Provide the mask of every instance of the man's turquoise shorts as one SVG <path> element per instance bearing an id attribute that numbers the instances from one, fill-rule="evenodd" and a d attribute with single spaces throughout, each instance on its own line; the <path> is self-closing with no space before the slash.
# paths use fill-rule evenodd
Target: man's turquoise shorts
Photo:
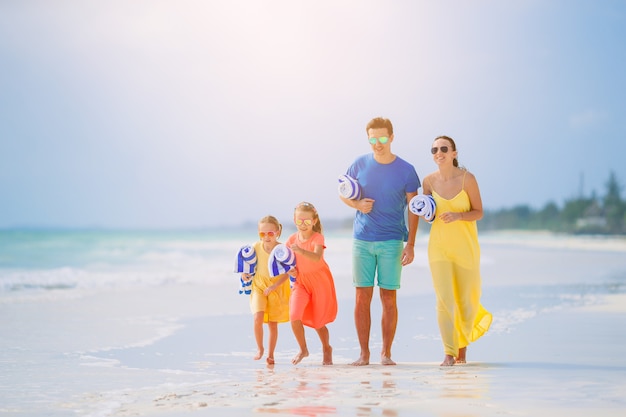
<path id="1" fill-rule="evenodd" d="M 404 242 L 400 240 L 392 240 L 372 242 L 354 239 L 353 244 L 352 257 L 353 285 L 356 287 L 373 287 L 376 283 L 381 289 L 396 290 L 400 288 L 401 274 L 402 269 L 401 260 L 402 252 L 404 248 Z"/>

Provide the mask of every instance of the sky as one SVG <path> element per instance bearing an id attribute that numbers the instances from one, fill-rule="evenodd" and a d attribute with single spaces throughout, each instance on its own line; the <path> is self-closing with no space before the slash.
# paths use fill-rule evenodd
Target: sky
<path id="1" fill-rule="evenodd" d="M 338 199 L 337 179 L 358 156 L 371 152 L 364 126 L 374 117 L 388 117 L 394 125 L 392 152 L 413 164 L 420 178 L 437 169 L 429 152 L 434 137 L 445 134 L 456 140 L 460 163 L 477 176 L 485 210 L 527 205 L 536 209 L 582 196 L 603 196 L 611 172 L 626 185 L 626 0 L 399 1 L 349 0 L 344 1 L 252 0 L 207 1 L 87 0 L 0 0 L 0 228 L 196 228 L 245 224 L 272 213 L 284 223 L 290 222 L 294 206 L 305 199 L 316 206 L 322 220 L 352 218 L 354 212 Z"/>

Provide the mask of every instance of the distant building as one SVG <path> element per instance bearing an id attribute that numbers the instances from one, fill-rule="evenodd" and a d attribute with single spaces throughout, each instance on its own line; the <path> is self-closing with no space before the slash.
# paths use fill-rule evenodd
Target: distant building
<path id="1" fill-rule="evenodd" d="M 607 222 L 605 218 L 600 216 L 591 216 L 577 219 L 576 224 L 576 230 L 591 229 L 600 229 L 605 230 L 607 226 Z"/>
<path id="2" fill-rule="evenodd" d="M 590 233 L 607 232 L 607 221 L 603 214 L 602 208 L 600 206 L 595 200 L 585 211 L 583 215 L 585 217 L 578 218 L 576 222 L 576 231 L 579 232 L 592 232 Z"/>

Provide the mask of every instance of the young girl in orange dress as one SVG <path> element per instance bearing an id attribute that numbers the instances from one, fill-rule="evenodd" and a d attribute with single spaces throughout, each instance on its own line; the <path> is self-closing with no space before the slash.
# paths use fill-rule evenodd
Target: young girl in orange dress
<path id="1" fill-rule="evenodd" d="M 257 346 L 257 352 L 253 359 L 258 360 L 262 358 L 264 353 L 264 339 L 263 324 L 267 323 L 269 332 L 267 364 L 271 365 L 275 364 L 274 353 L 278 337 L 278 323 L 289 322 L 289 308 L 290 286 L 287 273 L 271 278 L 268 266 L 269 256 L 273 248 L 279 244 L 278 240 L 282 231 L 282 226 L 274 216 L 265 216 L 258 223 L 258 229 L 260 240 L 253 245 L 256 254 L 257 262 L 256 273 L 252 276 L 248 274 L 242 274 L 245 280 L 252 279 L 250 299 L 250 305 L 254 320 L 254 333 Z"/>
<path id="2" fill-rule="evenodd" d="M 313 205 L 303 201 L 297 205 L 294 212 L 294 222 L 298 230 L 288 238 L 285 244 L 294 252 L 296 259 L 296 267 L 288 273 L 295 277 L 290 300 L 290 318 L 294 335 L 299 345 L 300 350 L 291 361 L 295 365 L 309 355 L 305 335 L 304 326 L 310 327 L 316 330 L 322 344 L 323 352 L 323 365 L 332 365 L 332 349 L 327 324 L 335 320 L 337 313 L 337 301 L 333 277 L 329 267 L 323 256 L 325 244 L 322 227 L 317 211 Z"/>

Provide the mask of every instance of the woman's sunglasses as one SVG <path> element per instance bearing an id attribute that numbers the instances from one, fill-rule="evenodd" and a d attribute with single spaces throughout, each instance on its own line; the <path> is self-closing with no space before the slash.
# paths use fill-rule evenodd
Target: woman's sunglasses
<path id="1" fill-rule="evenodd" d="M 442 146 L 440 147 L 432 147 L 431 149 L 431 153 L 434 155 L 439 151 L 437 150 L 441 150 L 442 153 L 447 153 L 449 149 L 449 147 L 447 146 Z"/>
<path id="2" fill-rule="evenodd" d="M 374 145 L 377 141 L 381 144 L 385 144 L 388 142 L 389 138 L 390 137 L 383 137 L 385 136 L 377 138 L 375 137 L 371 137 L 368 139 L 370 144 Z"/>
<path id="3" fill-rule="evenodd" d="M 278 236 L 278 232 L 270 231 L 268 232 L 259 232 L 259 237 L 262 239 L 266 237 L 266 236 L 271 238 L 277 236 Z"/>

